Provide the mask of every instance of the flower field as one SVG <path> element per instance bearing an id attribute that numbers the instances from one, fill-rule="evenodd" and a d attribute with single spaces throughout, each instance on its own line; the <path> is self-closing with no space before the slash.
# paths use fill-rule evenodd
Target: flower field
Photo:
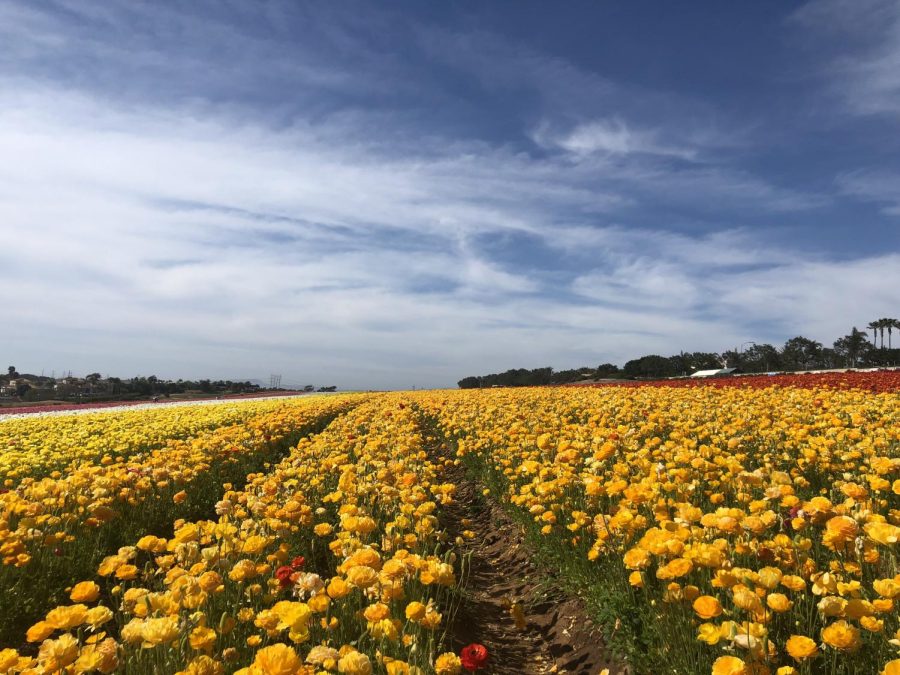
<path id="1" fill-rule="evenodd" d="M 0 673 L 268 673 L 431 674 L 543 672 L 599 673 L 595 660 L 565 671 L 541 618 L 572 598 L 598 626 L 621 667 L 609 672 L 739 675 L 900 673 L 900 563 L 900 395 L 894 389 L 788 385 L 764 387 L 623 387 L 466 390 L 319 397 L 288 402 L 243 402 L 217 412 L 191 407 L 0 422 L 7 492 L 0 496 Z M 526 547 L 553 588 L 550 599 L 510 601 L 501 622 L 472 640 L 457 618 L 487 583 L 508 594 L 514 569 L 486 574 L 477 515 L 492 507 L 507 513 L 510 547 Z M 521 636 L 523 649 L 548 651 L 548 661 L 523 665 L 504 660 L 500 634 Z"/>

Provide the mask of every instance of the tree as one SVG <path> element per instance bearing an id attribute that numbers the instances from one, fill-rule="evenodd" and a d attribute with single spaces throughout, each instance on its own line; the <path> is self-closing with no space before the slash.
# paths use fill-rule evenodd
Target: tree
<path id="1" fill-rule="evenodd" d="M 676 375 L 675 366 L 671 359 L 657 355 L 649 355 L 627 362 L 623 368 L 623 372 L 629 377 L 638 378 L 669 377 Z"/>
<path id="2" fill-rule="evenodd" d="M 891 337 L 893 328 L 897 328 L 900 329 L 900 320 L 889 318 L 884 319 L 886 328 L 888 332 L 888 350 L 892 349 Z"/>
<path id="3" fill-rule="evenodd" d="M 10 379 L 14 379 L 18 377 L 20 375 L 17 371 L 15 366 L 8 366 L 8 376 Z"/>
<path id="4" fill-rule="evenodd" d="M 873 335 L 873 339 L 874 345 L 877 349 L 877 337 L 878 333 L 877 333 L 879 326 L 879 319 L 871 322 L 867 325 L 867 329 L 871 330 Z"/>
<path id="5" fill-rule="evenodd" d="M 823 361 L 823 347 L 821 343 L 800 336 L 787 340 L 782 351 L 782 358 L 786 369 L 791 370 L 809 370 L 821 366 Z"/>
<path id="6" fill-rule="evenodd" d="M 881 347 L 882 351 L 885 347 L 884 342 L 884 333 L 887 326 L 888 319 L 882 318 L 878 320 L 877 319 L 876 323 L 878 327 L 880 335 Z"/>
<path id="7" fill-rule="evenodd" d="M 84 379 L 88 382 L 90 391 L 92 391 L 99 381 L 100 381 L 101 377 L 100 373 L 95 372 L 87 375 Z"/>
<path id="8" fill-rule="evenodd" d="M 597 367 L 595 374 L 597 378 L 608 378 L 620 375 L 620 370 L 617 365 L 609 363 L 604 363 Z"/>
<path id="9" fill-rule="evenodd" d="M 871 347 L 866 333 L 853 326 L 851 333 L 835 341 L 833 346 L 835 352 L 838 357 L 844 360 L 846 366 L 851 367 L 856 367 L 860 360 L 864 357 Z"/>
<path id="10" fill-rule="evenodd" d="M 770 344 L 764 343 L 762 344 L 755 344 L 740 354 L 740 368 L 746 372 L 770 372 L 781 368 L 781 357 L 777 348 Z"/>

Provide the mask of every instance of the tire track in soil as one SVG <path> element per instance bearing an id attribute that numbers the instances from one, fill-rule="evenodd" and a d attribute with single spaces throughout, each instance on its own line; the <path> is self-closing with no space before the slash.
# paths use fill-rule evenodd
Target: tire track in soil
<path id="1" fill-rule="evenodd" d="M 476 642 L 488 648 L 489 660 L 484 672 L 493 675 L 543 675 L 551 673 L 574 675 L 597 675 L 607 667 L 611 675 L 628 675 L 632 672 L 605 647 L 601 631 L 588 616 L 583 602 L 561 590 L 549 574 L 535 565 L 533 554 L 525 543 L 523 531 L 493 499 L 482 494 L 483 486 L 471 481 L 463 466 L 447 467 L 444 479 L 457 485 L 454 503 L 442 507 L 441 523 L 454 538 L 464 530 L 471 530 L 476 535 L 463 547 L 463 553 L 470 553 L 470 566 L 464 582 L 463 598 L 448 628 L 450 647 L 457 652 L 465 645 Z M 523 610 L 527 624 L 522 631 L 517 628 L 510 612 L 510 603 L 519 603 Z M 447 450 L 434 449 L 442 455 Z"/>

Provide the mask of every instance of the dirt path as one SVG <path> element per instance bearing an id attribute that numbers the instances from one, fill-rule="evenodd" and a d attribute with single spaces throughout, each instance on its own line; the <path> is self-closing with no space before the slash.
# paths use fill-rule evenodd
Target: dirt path
<path id="1" fill-rule="evenodd" d="M 492 675 L 538 675 L 547 673 L 597 675 L 608 667 L 610 675 L 629 672 L 604 648 L 601 633 L 587 616 L 581 600 L 561 592 L 549 574 L 535 565 L 533 553 L 526 546 L 521 528 L 491 498 L 482 496 L 482 486 L 472 483 L 463 467 L 454 467 L 446 478 L 457 485 L 456 502 L 443 509 L 443 524 L 454 535 L 470 529 L 475 535 L 466 549 L 470 555 L 470 566 L 464 582 L 463 600 L 451 624 L 451 648 L 457 650 L 473 641 L 485 645 L 491 655 L 486 672 Z M 520 627 L 516 625 L 512 609 L 514 604 L 521 608 Z"/>

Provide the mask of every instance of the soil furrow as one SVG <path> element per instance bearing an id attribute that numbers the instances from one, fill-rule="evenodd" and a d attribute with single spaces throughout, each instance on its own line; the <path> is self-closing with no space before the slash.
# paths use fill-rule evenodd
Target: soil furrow
<path id="1" fill-rule="evenodd" d="M 484 672 L 493 675 L 544 675 L 550 673 L 577 675 L 597 675 L 608 669 L 609 675 L 624 675 L 631 671 L 605 647 L 600 629 L 589 619 L 583 602 L 561 590 L 550 570 L 541 569 L 534 561 L 534 554 L 526 544 L 523 531 L 495 500 L 483 494 L 484 486 L 474 481 L 463 466 L 451 466 L 445 473 L 446 480 L 457 486 L 454 502 L 442 508 L 441 524 L 452 537 L 461 536 L 467 531 L 475 535 L 467 539 L 463 551 L 467 559 L 461 592 L 462 598 L 449 627 L 450 648 L 456 651 L 471 643 L 479 643 L 488 648 L 489 660 Z M 430 451 L 445 455 L 450 451 L 436 440 Z"/>

